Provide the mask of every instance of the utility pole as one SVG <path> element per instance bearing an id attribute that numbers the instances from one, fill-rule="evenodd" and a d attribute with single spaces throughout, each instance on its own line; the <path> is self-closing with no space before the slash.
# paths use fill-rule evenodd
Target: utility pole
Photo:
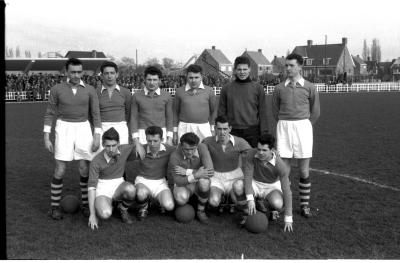
<path id="1" fill-rule="evenodd" d="M 324 54 L 324 63 L 325 79 L 325 83 L 327 83 L 327 76 L 326 63 L 327 65 L 326 61 L 327 63 L 326 59 L 327 60 L 326 56 L 327 40 L 327 35 L 325 35 L 325 39 Z"/>
<path id="2" fill-rule="evenodd" d="M 136 48 L 136 60 L 135 58 L 136 64 L 136 70 L 138 67 L 138 52 Z"/>

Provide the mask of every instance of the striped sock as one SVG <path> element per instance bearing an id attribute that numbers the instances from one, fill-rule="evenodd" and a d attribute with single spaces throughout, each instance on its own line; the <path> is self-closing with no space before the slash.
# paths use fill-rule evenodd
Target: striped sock
<path id="1" fill-rule="evenodd" d="M 310 177 L 306 178 L 302 178 L 300 177 L 299 187 L 300 199 L 300 206 L 308 206 L 309 204 L 311 188 L 311 182 Z"/>
<path id="2" fill-rule="evenodd" d="M 63 183 L 63 179 L 58 179 L 54 177 L 53 176 L 51 183 L 51 207 L 54 208 L 59 208 L 60 204 L 61 197 L 62 193 Z"/>
<path id="3" fill-rule="evenodd" d="M 142 210 L 147 210 L 149 206 L 149 203 L 150 199 L 148 196 L 146 199 L 142 201 L 137 198 L 136 199 L 137 206 L 139 211 Z"/>
<path id="4" fill-rule="evenodd" d="M 88 206 L 88 187 L 87 189 L 88 181 L 88 177 L 86 177 L 80 176 L 80 187 L 81 191 L 82 205 L 84 206 Z"/>
<path id="5" fill-rule="evenodd" d="M 204 211 L 205 209 L 205 207 L 208 201 L 210 191 L 209 193 L 209 191 L 205 192 L 200 192 L 199 190 L 198 196 L 197 194 L 198 200 L 197 209 L 201 211 Z"/>
<path id="6" fill-rule="evenodd" d="M 242 195 L 237 197 L 236 208 L 243 213 L 246 214 L 248 213 L 247 200 L 245 195 L 244 194 Z"/>
<path id="7" fill-rule="evenodd" d="M 123 200 L 118 207 L 119 207 L 119 209 L 126 211 L 132 204 L 133 202 L 129 200 Z"/>

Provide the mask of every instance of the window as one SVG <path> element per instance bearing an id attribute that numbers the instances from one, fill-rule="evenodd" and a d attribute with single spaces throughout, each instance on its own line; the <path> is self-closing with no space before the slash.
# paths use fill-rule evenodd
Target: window
<path id="1" fill-rule="evenodd" d="M 220 69 L 222 71 L 226 71 L 226 66 L 221 66 Z"/>
<path id="2" fill-rule="evenodd" d="M 314 59 L 306 59 L 306 64 L 307 66 L 312 65 L 312 60 Z"/>
<path id="3" fill-rule="evenodd" d="M 329 65 L 329 62 L 331 58 L 323 58 L 323 65 Z"/>
<path id="4" fill-rule="evenodd" d="M 229 69 L 226 71 L 232 71 L 232 66 L 228 66 L 227 68 Z"/>

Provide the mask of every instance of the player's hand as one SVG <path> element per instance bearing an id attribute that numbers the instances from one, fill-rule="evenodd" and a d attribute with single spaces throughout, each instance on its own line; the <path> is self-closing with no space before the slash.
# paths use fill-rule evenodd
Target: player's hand
<path id="1" fill-rule="evenodd" d="M 173 146 L 173 138 L 172 138 L 168 136 L 166 141 L 166 145 L 167 143 L 168 145 Z"/>
<path id="2" fill-rule="evenodd" d="M 178 136 L 177 132 L 174 132 L 173 135 L 173 140 L 172 141 L 174 145 L 177 145 L 178 143 Z"/>
<path id="3" fill-rule="evenodd" d="M 99 149 L 100 145 L 100 134 L 95 133 L 94 136 L 92 146 L 92 152 L 96 152 Z"/>
<path id="4" fill-rule="evenodd" d="M 209 168 L 204 168 L 202 165 L 196 172 L 195 177 L 196 179 L 200 179 L 202 178 L 207 179 L 213 176 L 214 174 L 214 170 Z"/>
<path id="5" fill-rule="evenodd" d="M 179 166 L 175 166 L 174 171 L 177 175 L 186 176 L 186 169 L 183 168 Z"/>
<path id="6" fill-rule="evenodd" d="M 142 144 L 136 140 L 134 143 L 135 145 L 135 151 L 139 156 L 142 161 L 145 158 L 146 154 L 146 152 Z"/>
<path id="7" fill-rule="evenodd" d="M 255 202 L 254 200 L 251 200 L 247 202 L 248 209 L 249 213 L 249 215 L 252 215 L 256 213 L 256 209 Z"/>
<path id="8" fill-rule="evenodd" d="M 293 232 L 293 229 L 292 224 L 294 223 L 290 222 L 285 222 L 284 225 L 285 223 L 284 228 L 284 232 L 288 231 L 289 232 Z"/>
<path id="9" fill-rule="evenodd" d="M 55 152 L 54 151 L 52 142 L 48 139 L 45 139 L 45 148 L 51 153 Z"/>
<path id="10" fill-rule="evenodd" d="M 98 220 L 95 214 L 91 214 L 89 217 L 88 226 L 93 230 L 98 229 Z"/>

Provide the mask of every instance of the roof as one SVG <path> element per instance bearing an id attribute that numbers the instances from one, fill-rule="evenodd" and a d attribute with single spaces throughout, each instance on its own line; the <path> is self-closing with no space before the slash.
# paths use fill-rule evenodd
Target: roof
<path id="1" fill-rule="evenodd" d="M 352 56 L 354 62 L 360 64 L 366 64 L 366 63 L 361 57 L 357 56 Z"/>
<path id="2" fill-rule="evenodd" d="M 400 57 L 398 58 L 393 60 L 391 67 L 391 68 L 398 67 L 400 66 Z"/>
<path id="3" fill-rule="evenodd" d="M 63 70 L 66 62 L 69 58 L 28 58 L 24 59 L 6 59 L 5 61 L 6 67 L 6 71 L 23 71 L 27 70 L 32 71 L 59 71 Z M 83 66 L 83 70 L 91 70 L 95 71 L 99 67 L 100 67 L 102 63 L 109 59 L 95 58 L 86 58 L 81 59 Z"/>
<path id="4" fill-rule="evenodd" d="M 325 45 L 321 45 L 301 46 L 296 46 L 293 52 L 303 56 L 304 57 L 313 59 L 313 66 L 322 65 L 323 65 L 323 58 L 331 58 L 330 62 L 328 63 L 331 65 L 337 65 L 339 59 L 345 47 L 343 44 L 329 44 Z"/>
<path id="5" fill-rule="evenodd" d="M 99 51 L 94 50 L 92 51 L 68 51 L 66 55 L 64 56 L 67 58 L 72 58 L 70 57 L 77 58 L 107 58 L 103 52 L 99 52 Z"/>
<path id="6" fill-rule="evenodd" d="M 285 57 L 274 57 L 274 58 L 271 63 L 272 64 L 278 66 L 285 66 L 286 61 Z"/>
<path id="7" fill-rule="evenodd" d="M 244 55 L 247 54 L 250 58 L 252 60 L 258 65 L 271 65 L 271 64 L 268 60 L 263 54 L 262 52 L 254 51 L 246 51 L 242 54 Z"/>
<path id="8" fill-rule="evenodd" d="M 206 52 L 212 57 L 220 64 L 225 64 L 232 65 L 232 61 L 231 63 L 228 58 L 224 55 L 220 49 L 205 49 L 205 53 Z"/>

